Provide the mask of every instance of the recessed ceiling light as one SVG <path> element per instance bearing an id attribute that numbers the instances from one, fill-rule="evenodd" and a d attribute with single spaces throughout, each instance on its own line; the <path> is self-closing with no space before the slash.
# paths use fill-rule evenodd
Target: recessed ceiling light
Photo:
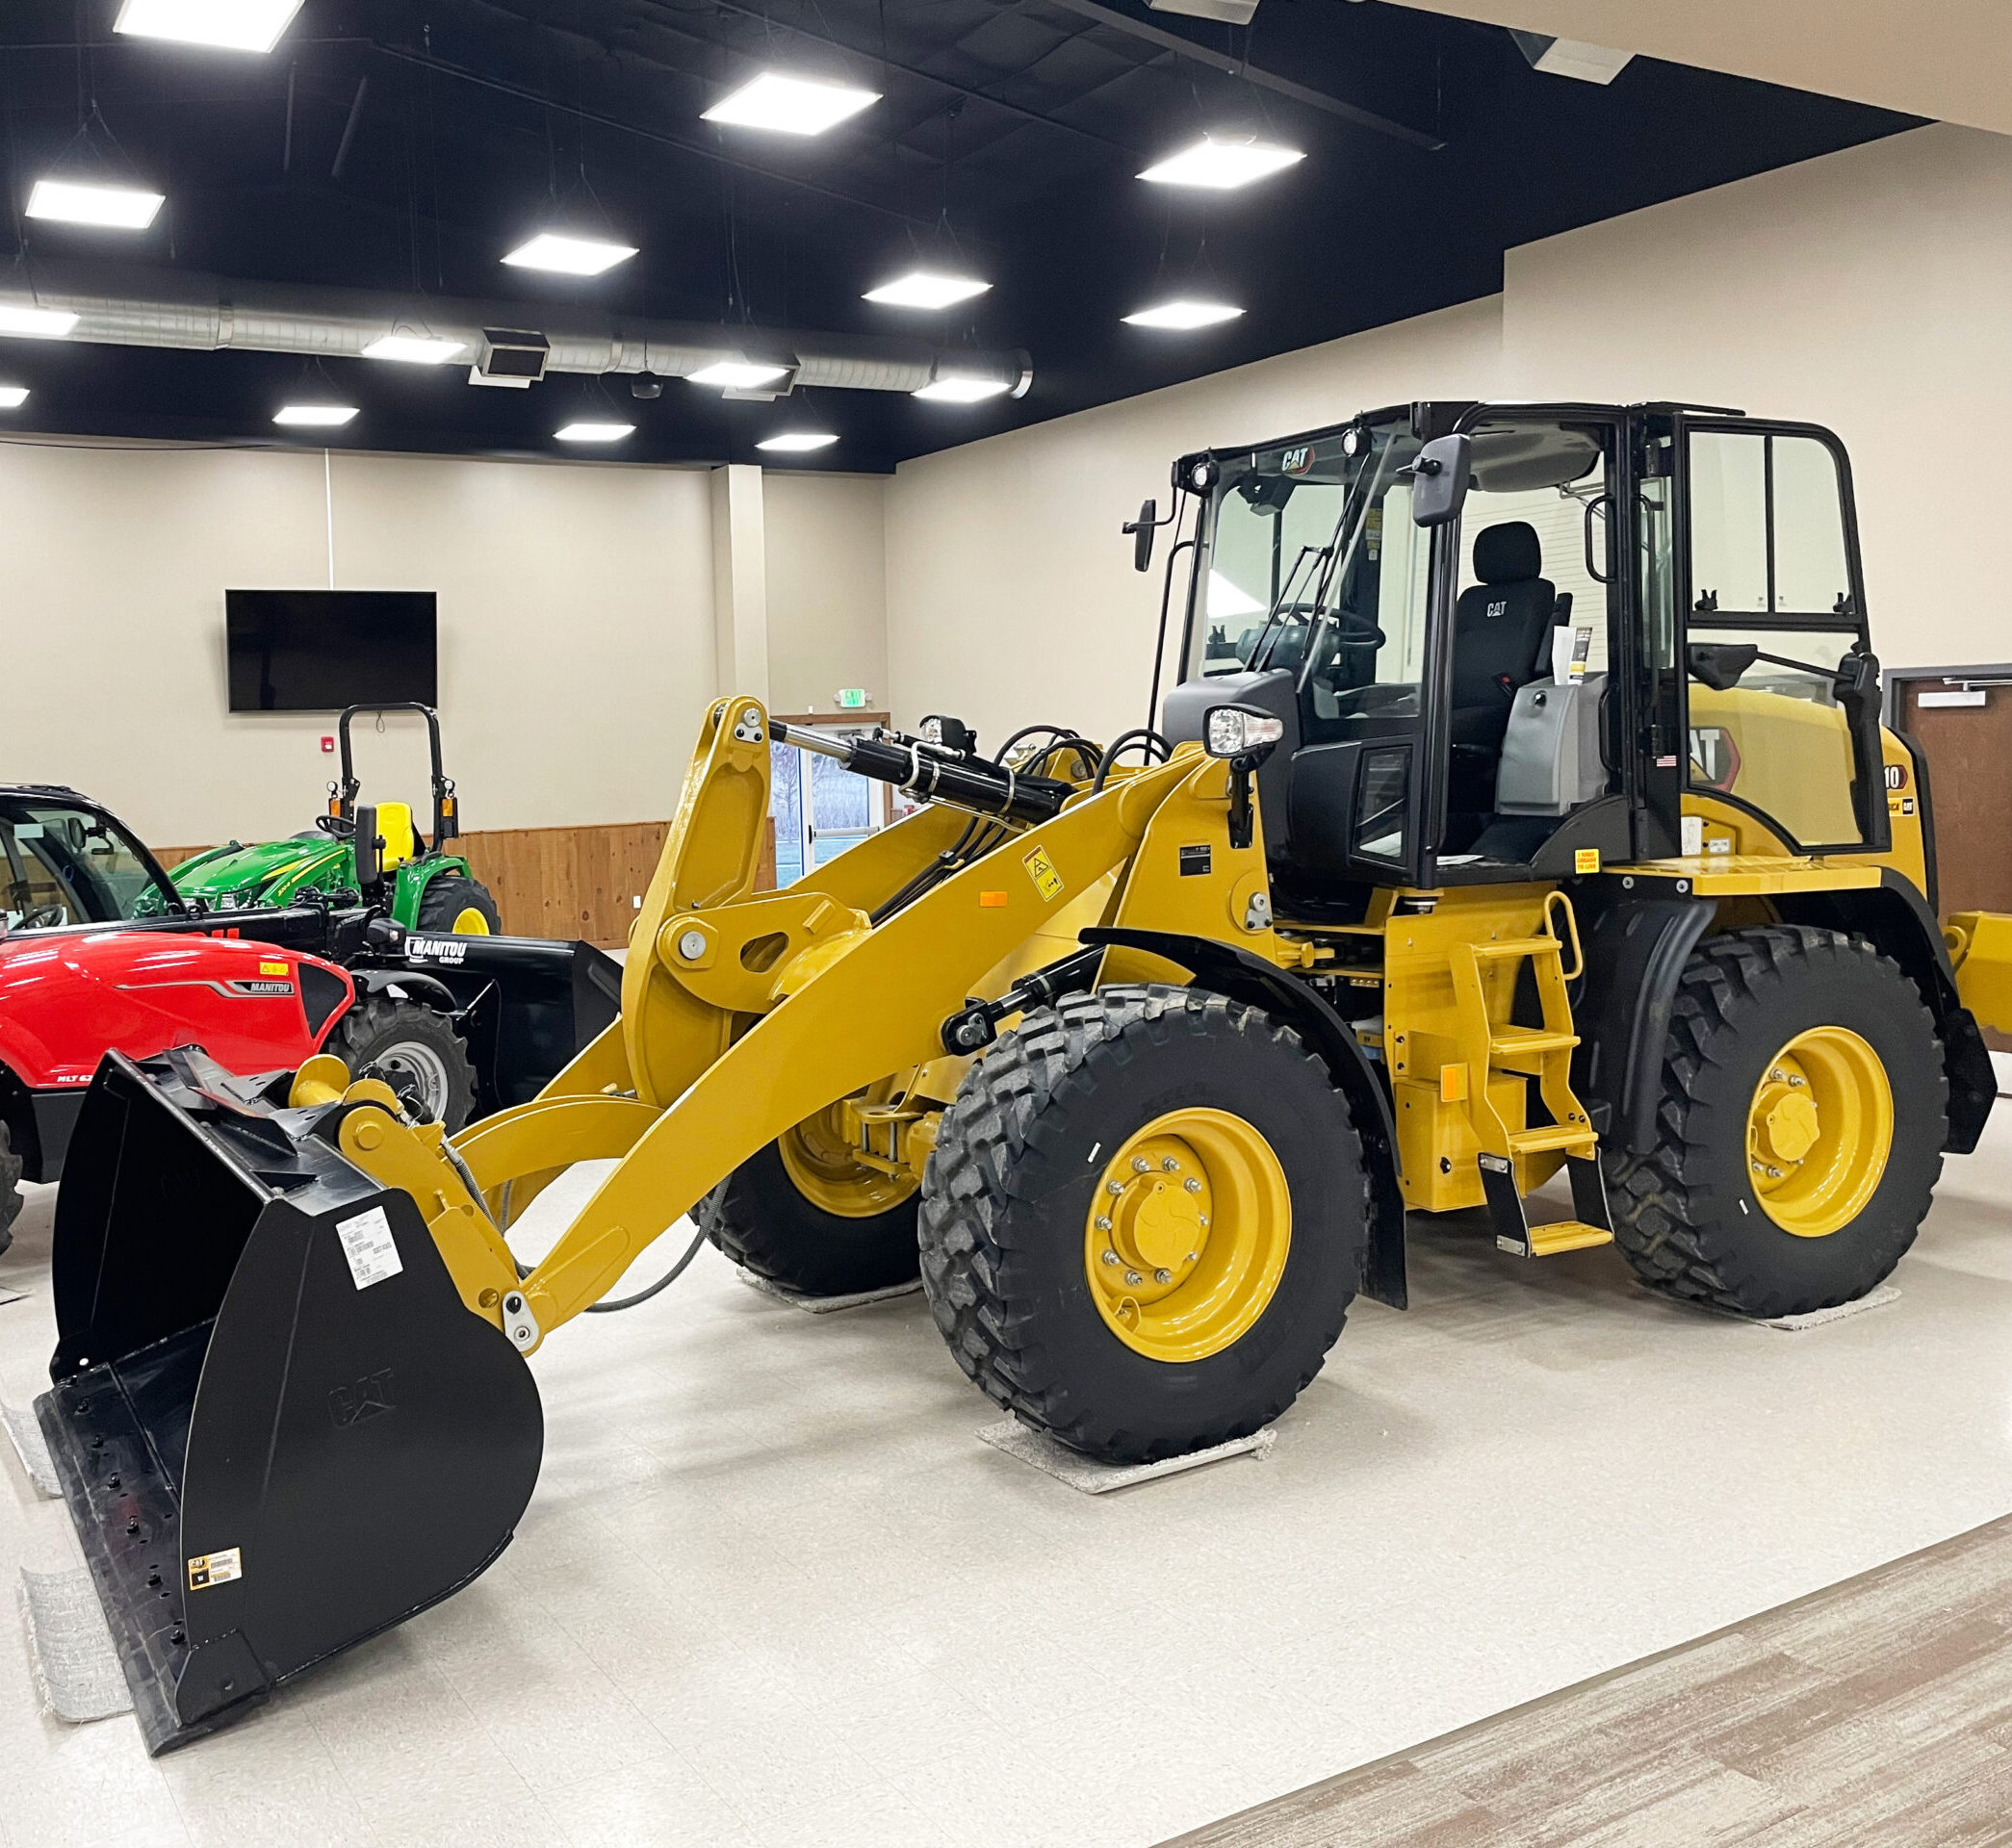
<path id="1" fill-rule="evenodd" d="M 637 254 L 637 249 L 602 239 L 586 238 L 548 231 L 535 235 L 501 259 L 506 265 L 574 275 L 596 275 Z"/>
<path id="2" fill-rule="evenodd" d="M 705 120 L 804 136 L 818 135 L 879 101 L 879 93 L 852 87 L 764 71 L 702 114 Z"/>
<path id="3" fill-rule="evenodd" d="M 1122 318 L 1124 323 L 1151 328 L 1188 330 L 1213 325 L 1240 317 L 1245 310 L 1225 303 L 1190 298 L 1175 298 L 1136 312 Z"/>
<path id="4" fill-rule="evenodd" d="M 922 399 L 959 403 L 971 403 L 1008 393 L 1012 388 L 1010 382 L 974 375 L 951 373 L 936 379 L 929 384 L 915 391 L 912 396 Z"/>
<path id="5" fill-rule="evenodd" d="M 779 433 L 757 443 L 755 447 L 761 450 L 778 452 L 805 452 L 820 449 L 836 444 L 838 439 L 835 433 L 804 431 Z"/>
<path id="6" fill-rule="evenodd" d="M 863 298 L 873 303 L 929 310 L 940 310 L 988 292 L 992 284 L 973 278 L 916 270 L 865 293 Z"/>
<path id="7" fill-rule="evenodd" d="M 1151 183 L 1223 190 L 1240 188 L 1303 160 L 1303 152 L 1246 137 L 1206 135 L 1198 142 L 1142 171 L 1137 177 Z"/>
<path id="8" fill-rule="evenodd" d="M 15 385 L 0 385 L 0 409 L 14 409 L 22 405 L 29 396 L 28 388 Z"/>
<path id="9" fill-rule="evenodd" d="M 274 414 L 274 424 L 325 427 L 345 425 L 357 415 L 357 407 L 338 404 L 287 404 Z"/>
<path id="10" fill-rule="evenodd" d="M 25 209 L 30 218 L 112 228 L 143 229 L 151 224 L 166 199 L 163 194 L 142 188 L 43 178 L 36 182 Z"/>
<path id="11" fill-rule="evenodd" d="M 161 38 L 231 49 L 269 53 L 298 10 L 302 0 L 126 0 L 115 22 L 115 32 L 130 36 Z"/>
<path id="12" fill-rule="evenodd" d="M 76 312 L 0 304 L 0 335 L 57 338 L 66 336 L 75 326 L 79 318 Z"/>
<path id="13" fill-rule="evenodd" d="M 784 376 L 789 369 L 783 365 L 743 361 L 721 361 L 686 375 L 690 383 L 737 390 L 753 389 Z"/>
<path id="14" fill-rule="evenodd" d="M 362 356 L 409 364 L 436 365 L 450 362 L 467 350 L 466 343 L 437 338 L 392 334 L 380 338 L 362 348 Z"/>
<path id="15" fill-rule="evenodd" d="M 632 433 L 635 426 L 632 424 L 606 422 L 582 422 L 568 424 L 555 433 L 557 440 L 581 443 L 601 443 L 617 441 Z"/>

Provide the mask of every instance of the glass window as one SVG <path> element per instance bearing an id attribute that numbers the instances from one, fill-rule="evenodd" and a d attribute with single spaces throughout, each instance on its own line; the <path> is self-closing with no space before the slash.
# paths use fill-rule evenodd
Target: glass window
<path id="1" fill-rule="evenodd" d="M 113 823 L 92 810 L 62 804 L 17 799 L 0 803 L 0 920 L 11 930 L 163 915 L 168 910 L 171 896 L 158 884 L 136 843 Z"/>
<path id="2" fill-rule="evenodd" d="M 1849 614 L 1851 607 L 1838 468 L 1830 449 L 1815 438 L 1763 431 L 1692 431 L 1689 449 L 1693 609 L 1727 614 Z"/>
<path id="3" fill-rule="evenodd" d="M 771 744 L 770 817 L 775 826 L 777 888 L 785 888 L 890 822 L 890 786 L 851 772 L 835 759 L 782 744 Z M 856 726 L 818 726 L 814 729 L 838 736 L 862 734 L 872 729 Z M 811 726 L 810 720 L 789 720 L 791 728 Z"/>

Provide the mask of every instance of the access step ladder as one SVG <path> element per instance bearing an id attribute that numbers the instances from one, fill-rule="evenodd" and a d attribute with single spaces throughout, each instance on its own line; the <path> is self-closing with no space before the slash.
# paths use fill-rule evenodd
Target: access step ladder
<path id="1" fill-rule="evenodd" d="M 1452 946 L 1451 964 L 1462 1047 L 1483 1081 L 1469 1088 L 1469 1116 L 1481 1147 L 1478 1162 L 1500 1249 L 1524 1257 L 1545 1256 L 1612 1243 L 1612 1230 L 1598 1161 L 1596 1133 L 1570 1086 L 1570 1058 L 1580 1040 L 1574 1029 L 1566 985 L 1584 971 L 1584 957 L 1569 898 L 1556 889 L 1545 900 L 1543 929 L 1535 936 Z M 1575 1218 L 1535 1227 L 1529 1225 L 1519 1180 L 1518 1157 L 1562 1152 L 1573 1193 Z M 1512 1129 L 1495 1107 L 1489 1081 L 1499 1075 L 1535 1080 L 1551 1123 Z M 1534 1027 L 1509 1022 L 1520 964 L 1527 962 L 1534 977 L 1543 1024 Z M 1562 956 L 1569 939 L 1576 964 L 1568 973 Z"/>

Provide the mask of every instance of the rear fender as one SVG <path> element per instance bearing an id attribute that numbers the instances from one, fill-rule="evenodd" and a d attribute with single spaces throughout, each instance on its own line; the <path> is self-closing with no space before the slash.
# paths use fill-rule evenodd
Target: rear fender
<path id="1" fill-rule="evenodd" d="M 396 999 L 408 999 L 448 1014 L 456 1014 L 460 1005 L 452 991 L 444 982 L 431 974 L 404 968 L 351 969 L 350 975 L 360 997 L 384 995 Z"/>
<path id="2" fill-rule="evenodd" d="M 1238 946 L 1203 937 L 1131 928 L 1091 928 L 1080 933 L 1083 942 L 1144 951 L 1189 971 L 1199 986 L 1258 1009 L 1289 1024 L 1323 1061 L 1347 1100 L 1370 1168 L 1374 1210 L 1360 1290 L 1364 1296 L 1397 1309 L 1407 1307 L 1404 1204 L 1393 1117 L 1383 1086 L 1350 1026 L 1317 991 L 1267 960 Z"/>

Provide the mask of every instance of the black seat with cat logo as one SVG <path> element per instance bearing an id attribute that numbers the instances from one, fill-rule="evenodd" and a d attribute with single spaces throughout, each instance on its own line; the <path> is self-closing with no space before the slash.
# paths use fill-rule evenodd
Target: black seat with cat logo
<path id="1" fill-rule="evenodd" d="M 1555 586 L 1542 577 L 1541 546 L 1535 527 L 1518 520 L 1486 527 L 1476 538 L 1472 554 L 1479 582 L 1460 594 L 1455 614 L 1451 742 L 1496 752 L 1502 744 L 1516 689 L 1548 672 L 1548 637 L 1557 616 Z"/>

